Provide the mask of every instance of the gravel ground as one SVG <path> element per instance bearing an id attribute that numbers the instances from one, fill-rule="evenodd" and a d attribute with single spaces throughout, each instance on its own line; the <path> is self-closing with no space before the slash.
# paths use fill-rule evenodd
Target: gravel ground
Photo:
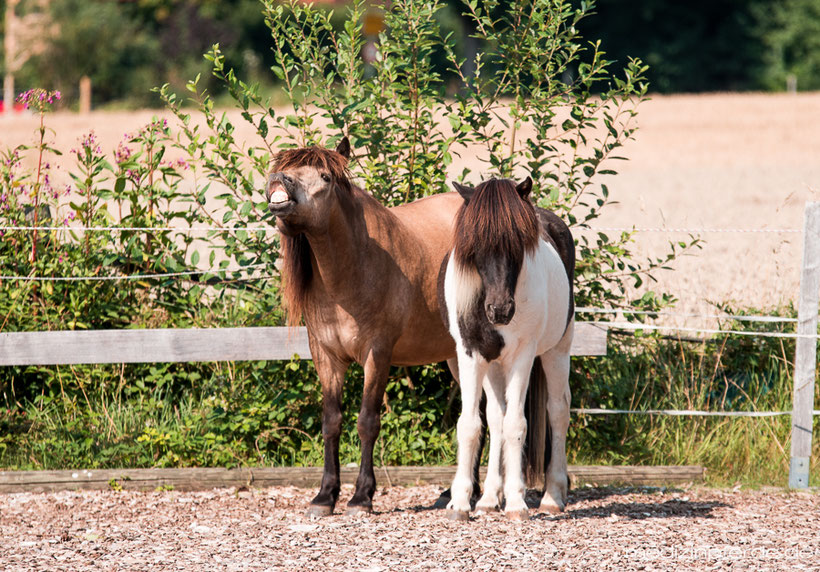
<path id="1" fill-rule="evenodd" d="M 303 512 L 314 490 L 283 488 L 197 492 L 64 492 L 48 494 L 25 493 L 0 495 L 0 569 L 5 570 L 455 570 L 709 570 L 719 569 L 788 570 L 820 570 L 820 494 L 774 491 L 730 491 L 701 488 L 681 489 L 648 489 L 584 488 L 572 492 L 567 512 L 557 518 L 539 514 L 526 523 L 509 522 L 500 514 L 490 514 L 459 523 L 446 520 L 444 511 L 431 508 L 442 489 L 434 486 L 380 489 L 375 500 L 376 514 L 351 517 L 340 514 L 321 520 L 309 520 Z M 344 487 L 338 513 L 352 493 L 352 487 Z"/>

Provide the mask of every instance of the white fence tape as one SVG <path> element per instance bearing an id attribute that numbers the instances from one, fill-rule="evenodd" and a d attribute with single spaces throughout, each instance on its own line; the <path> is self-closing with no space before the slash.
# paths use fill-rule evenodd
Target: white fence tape
<path id="1" fill-rule="evenodd" d="M 575 311 L 579 314 L 609 314 L 642 315 L 672 317 L 717 320 L 721 319 L 738 321 L 759 322 L 770 322 L 775 323 L 788 322 L 790 323 L 797 322 L 797 318 L 789 318 L 777 316 L 721 315 L 712 315 L 690 314 L 679 313 L 663 311 L 654 311 L 623 309 L 600 309 L 588 307 L 578 307 Z"/>
<path id="2" fill-rule="evenodd" d="M 238 272 L 263 267 L 267 267 L 267 264 L 261 263 L 233 269 L 228 269 L 222 268 L 218 269 L 185 271 L 169 273 L 141 274 L 131 275 L 91 276 L 55 277 L 25 276 L 0 276 L 0 281 L 23 281 L 56 282 L 101 281 L 139 280 L 189 276 L 209 274 L 217 274 L 231 272 Z M 270 275 L 265 275 L 261 276 L 250 276 L 234 278 L 221 278 L 221 280 L 229 281 L 248 280 L 257 280 L 274 278 Z"/>
<path id="3" fill-rule="evenodd" d="M 688 410 L 664 410 L 660 409 L 640 410 L 603 409 L 599 408 L 571 408 L 570 412 L 581 415 L 604 415 L 619 414 L 642 415 L 685 416 L 718 417 L 749 417 L 756 418 L 767 417 L 788 416 L 792 415 L 792 411 L 780 411 L 776 412 L 756 411 L 710 411 Z M 814 410 L 812 415 L 820 416 L 820 410 Z"/>
<path id="4" fill-rule="evenodd" d="M 812 339 L 820 339 L 820 335 L 802 335 L 794 333 L 770 332 L 763 332 L 728 330 L 705 328 L 700 328 L 669 326 L 660 325 L 638 324 L 627 322 L 601 322 L 593 321 L 592 324 L 611 328 L 637 331 L 640 330 L 649 330 L 653 331 L 662 330 L 693 333 L 720 334 L 727 334 L 746 336 L 797 339 L 801 338 Z"/>
<path id="5" fill-rule="evenodd" d="M 228 232 L 258 232 L 275 233 L 279 231 L 273 226 L 241 227 L 132 227 L 110 226 L 89 227 L 67 226 L 0 226 L 0 231 L 63 231 L 68 230 L 76 232 L 104 232 L 125 231 L 148 232 L 166 232 L 171 231 L 189 233 Z M 643 232 L 681 234 L 734 233 L 772 233 L 776 234 L 789 233 L 802 233 L 801 229 L 788 228 L 756 229 L 732 228 L 674 228 L 652 227 L 596 227 L 574 226 L 572 231 L 593 232 Z"/>
<path id="6" fill-rule="evenodd" d="M 225 232 L 234 233 L 242 231 L 250 233 L 256 232 L 275 233 L 279 231 L 273 226 L 243 227 L 133 227 L 111 226 L 90 227 L 68 226 L 0 226 L 0 232 L 9 231 L 40 231 L 44 232 L 55 231 L 90 232 L 114 232 L 118 231 L 141 232 L 169 232 L 192 233 Z"/>
<path id="7" fill-rule="evenodd" d="M 645 232 L 662 233 L 685 234 L 724 233 L 802 233 L 802 229 L 783 228 L 761 229 L 725 228 L 674 228 L 652 227 L 634 227 L 630 228 L 622 227 L 586 227 L 576 226 L 571 228 L 574 230 L 600 232 Z"/>

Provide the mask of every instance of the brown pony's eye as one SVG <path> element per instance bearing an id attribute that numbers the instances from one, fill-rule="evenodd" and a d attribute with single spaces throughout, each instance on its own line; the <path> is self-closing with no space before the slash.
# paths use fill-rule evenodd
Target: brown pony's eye
<path id="1" fill-rule="evenodd" d="M 327 173 L 322 173 L 321 176 L 322 180 L 329 183 L 331 180 L 331 176 Z"/>

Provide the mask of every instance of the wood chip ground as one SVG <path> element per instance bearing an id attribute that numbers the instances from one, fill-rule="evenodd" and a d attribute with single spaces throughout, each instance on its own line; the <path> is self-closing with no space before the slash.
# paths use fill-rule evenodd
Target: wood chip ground
<path id="1" fill-rule="evenodd" d="M 348 518 L 342 511 L 353 489 L 345 485 L 335 516 L 316 521 L 303 516 L 314 490 L 280 487 L 247 490 L 219 489 L 206 492 L 176 492 L 85 491 L 44 494 L 24 493 L 0 495 L 0 570 L 230 570 L 355 570 L 359 571 L 452 570 L 820 570 L 820 494 L 777 491 L 729 491 L 700 488 L 682 489 L 582 488 L 572 492 L 567 512 L 557 517 L 537 515 L 527 523 L 508 522 L 501 514 L 484 515 L 463 523 L 447 521 L 445 511 L 432 508 L 442 489 L 436 486 L 380 488 L 375 499 L 376 514 Z"/>

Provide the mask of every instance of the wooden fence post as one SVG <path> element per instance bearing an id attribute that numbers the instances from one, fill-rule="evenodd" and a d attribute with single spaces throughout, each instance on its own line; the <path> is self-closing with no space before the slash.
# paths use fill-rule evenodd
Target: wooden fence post
<path id="1" fill-rule="evenodd" d="M 87 114 L 91 112 L 92 96 L 92 83 L 89 76 L 85 75 L 81 77 L 79 85 L 79 114 Z"/>
<path id="2" fill-rule="evenodd" d="M 790 488 L 808 488 L 812 439 L 814 389 L 816 372 L 817 339 L 812 337 L 803 337 L 796 340 L 792 421 L 791 453 L 789 483 Z M 805 212 L 803 254 L 800 287 L 797 334 L 807 336 L 816 336 L 818 321 L 818 299 L 820 295 L 820 202 L 807 203 Z"/>

